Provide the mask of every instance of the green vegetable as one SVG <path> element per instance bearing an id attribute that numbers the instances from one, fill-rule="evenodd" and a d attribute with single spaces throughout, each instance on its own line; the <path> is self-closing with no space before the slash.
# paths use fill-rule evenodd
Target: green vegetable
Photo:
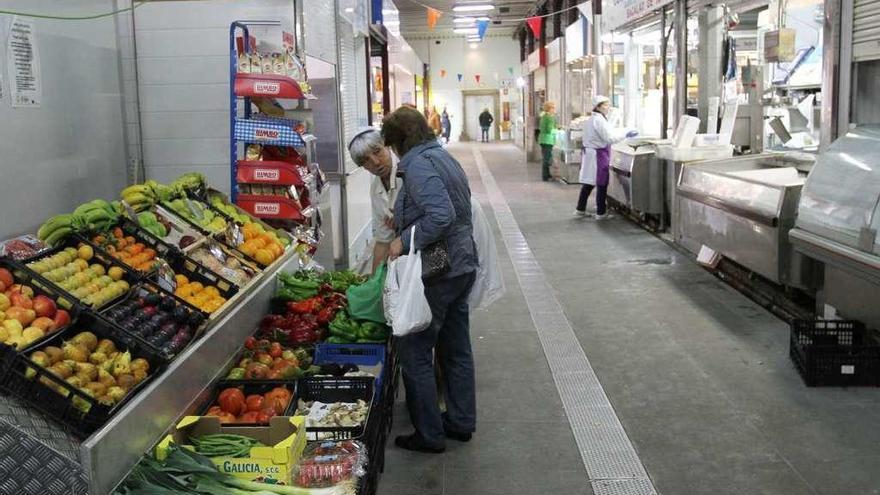
<path id="1" fill-rule="evenodd" d="M 239 435 L 225 434 L 214 434 L 200 437 L 191 437 L 190 440 L 198 453 L 209 457 L 245 457 L 249 454 L 252 447 L 265 446 L 258 441 L 251 438 Z"/>
<path id="2" fill-rule="evenodd" d="M 283 300 L 294 301 L 298 301 L 308 299 L 317 295 L 321 283 L 314 280 L 305 280 L 291 274 L 282 271 L 278 276 L 278 287 L 276 291 L 276 297 Z"/>

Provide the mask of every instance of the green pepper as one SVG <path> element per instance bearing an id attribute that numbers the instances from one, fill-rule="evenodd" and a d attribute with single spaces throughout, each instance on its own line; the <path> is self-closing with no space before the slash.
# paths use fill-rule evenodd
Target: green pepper
<path id="1" fill-rule="evenodd" d="M 243 380 L 245 376 L 245 369 L 241 368 L 233 368 L 229 373 L 225 379 L 232 380 Z"/>

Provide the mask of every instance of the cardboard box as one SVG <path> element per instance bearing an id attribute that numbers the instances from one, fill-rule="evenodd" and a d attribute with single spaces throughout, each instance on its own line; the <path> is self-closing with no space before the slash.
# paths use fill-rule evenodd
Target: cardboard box
<path id="1" fill-rule="evenodd" d="M 796 51 L 795 48 L 796 30 L 789 28 L 782 28 L 782 29 L 771 31 L 764 33 L 764 53 L 766 62 L 790 62 L 794 60 Z"/>
<path id="2" fill-rule="evenodd" d="M 248 456 L 239 458 L 225 457 L 210 458 L 221 472 L 231 474 L 238 478 L 253 481 L 290 485 L 292 481 L 293 469 L 298 463 L 306 444 L 305 416 L 271 418 L 269 426 L 258 427 L 250 426 L 237 427 L 228 425 L 221 428 L 219 418 L 210 416 L 187 416 L 182 419 L 156 447 L 156 456 L 160 461 L 167 457 L 170 444 L 175 443 L 193 449 L 188 443 L 188 438 L 220 433 L 240 435 L 252 438 L 263 443 L 267 447 L 253 447 Z"/>

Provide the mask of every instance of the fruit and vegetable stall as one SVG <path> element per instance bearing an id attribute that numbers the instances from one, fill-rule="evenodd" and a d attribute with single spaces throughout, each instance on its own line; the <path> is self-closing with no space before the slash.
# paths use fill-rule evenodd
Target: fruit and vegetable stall
<path id="1" fill-rule="evenodd" d="M 238 208 L 208 186 L 199 174 L 187 174 L 167 185 L 151 181 L 123 189 L 118 201 L 94 200 L 46 220 L 35 235 L 0 242 L 0 428 L 3 438 L 18 438 L 15 461 L 24 464 L 18 475 L 0 481 L 0 492 L 8 493 L 223 493 L 338 494 L 374 492 L 383 463 L 398 370 L 389 330 L 382 318 L 364 317 L 349 304 L 350 290 L 368 286 L 366 278 L 348 271 L 323 271 L 310 260 L 318 237 L 307 229 L 280 230 Z M 9 463 L 13 448 L 0 454 Z"/>

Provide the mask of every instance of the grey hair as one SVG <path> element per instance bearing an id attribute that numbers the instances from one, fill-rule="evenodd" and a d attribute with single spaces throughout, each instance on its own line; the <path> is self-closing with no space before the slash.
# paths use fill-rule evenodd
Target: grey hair
<path id="1" fill-rule="evenodd" d="M 348 148 L 352 159 L 360 167 L 368 155 L 375 153 L 384 148 L 384 141 L 380 132 L 374 129 L 370 129 L 359 134 L 354 137 L 349 144 Z"/>

